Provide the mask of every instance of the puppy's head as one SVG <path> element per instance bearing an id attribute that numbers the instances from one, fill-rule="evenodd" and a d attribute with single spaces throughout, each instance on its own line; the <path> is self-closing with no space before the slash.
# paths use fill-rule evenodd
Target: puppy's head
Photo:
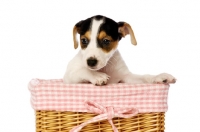
<path id="1" fill-rule="evenodd" d="M 137 45 L 133 30 L 129 24 L 125 22 L 118 22 L 118 23 L 111 19 L 104 16 L 97 15 L 87 19 L 79 22 L 74 26 L 73 30 L 74 48 L 76 49 L 78 46 L 78 42 L 76 37 L 77 33 L 80 34 L 80 45 L 82 50 L 81 51 L 83 58 L 83 62 L 85 66 L 92 70 L 98 70 L 102 68 L 106 65 L 108 61 L 116 50 L 118 45 L 118 43 L 122 37 L 124 37 L 128 34 L 130 34 L 131 42 L 132 44 Z"/>

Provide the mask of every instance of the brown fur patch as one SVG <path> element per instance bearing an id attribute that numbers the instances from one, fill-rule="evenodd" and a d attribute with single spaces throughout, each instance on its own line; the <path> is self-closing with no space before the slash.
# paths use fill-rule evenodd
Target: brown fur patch
<path id="1" fill-rule="evenodd" d="M 98 36 L 99 41 L 100 40 L 107 36 L 107 35 L 105 31 L 101 31 Z"/>
<path id="2" fill-rule="evenodd" d="M 80 36 L 80 44 L 82 49 L 84 49 L 88 46 L 83 44 L 82 45 L 81 39 L 85 38 L 86 39 L 87 39 L 89 43 L 90 39 L 91 35 L 90 37 L 91 33 L 90 31 L 87 31 L 85 34 Z"/>
<path id="3" fill-rule="evenodd" d="M 88 31 L 83 35 L 89 40 L 90 40 L 91 36 L 90 37 L 91 33 L 92 32 Z"/>
<path id="4" fill-rule="evenodd" d="M 131 43 L 134 45 L 137 45 L 137 41 L 136 41 L 134 33 L 131 27 L 128 23 L 123 23 L 123 26 L 122 24 L 120 28 L 119 26 L 119 30 L 118 28 L 119 32 L 123 35 L 121 36 L 124 37 L 128 34 L 130 34 L 131 39 Z"/>
<path id="5" fill-rule="evenodd" d="M 111 42 L 108 47 L 104 48 L 101 49 L 106 53 L 110 52 L 112 49 L 116 49 L 117 45 L 118 45 L 118 41 L 111 41 Z"/>
<path id="6" fill-rule="evenodd" d="M 114 41 L 111 36 L 107 35 L 105 31 L 101 31 L 99 34 L 97 40 L 98 38 L 99 47 L 101 47 L 104 52 L 107 53 L 111 51 L 111 50 L 116 48 L 118 44 L 118 40 Z M 102 43 L 104 39 L 106 39 L 110 41 L 110 44 L 106 45 L 105 45 Z"/>
<path id="7" fill-rule="evenodd" d="M 76 50 L 78 47 L 78 42 L 76 37 L 77 33 L 77 28 L 78 27 L 74 26 L 73 31 L 73 35 L 74 47 Z"/>

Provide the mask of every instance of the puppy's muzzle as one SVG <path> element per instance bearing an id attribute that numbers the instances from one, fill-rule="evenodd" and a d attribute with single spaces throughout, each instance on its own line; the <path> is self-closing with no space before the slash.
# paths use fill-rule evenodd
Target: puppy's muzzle
<path id="1" fill-rule="evenodd" d="M 98 61 L 95 57 L 91 57 L 87 59 L 87 65 L 92 68 L 96 66 L 98 62 Z"/>

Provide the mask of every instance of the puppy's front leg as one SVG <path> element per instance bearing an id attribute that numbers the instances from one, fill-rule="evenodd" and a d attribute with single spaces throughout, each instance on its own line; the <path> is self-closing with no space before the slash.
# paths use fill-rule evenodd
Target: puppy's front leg
<path id="1" fill-rule="evenodd" d="M 176 79 L 171 75 L 166 73 L 162 73 L 158 75 L 137 75 L 130 73 L 126 75 L 123 80 L 124 83 L 157 83 L 161 84 L 168 83 L 175 83 L 176 81 Z"/>
<path id="2" fill-rule="evenodd" d="M 94 71 L 84 68 L 83 68 L 81 69 L 80 69 L 76 71 L 72 71 L 65 74 L 64 78 L 64 82 L 67 83 L 78 83 L 89 82 L 95 85 L 101 86 L 99 85 L 105 85 L 109 79 L 109 76 L 106 74 L 102 72 Z"/>

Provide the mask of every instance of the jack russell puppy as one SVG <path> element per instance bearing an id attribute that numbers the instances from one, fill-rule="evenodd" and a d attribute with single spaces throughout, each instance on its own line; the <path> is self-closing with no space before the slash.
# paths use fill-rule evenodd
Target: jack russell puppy
<path id="1" fill-rule="evenodd" d="M 126 35 L 130 35 L 132 45 L 136 45 L 137 43 L 133 31 L 131 27 L 128 23 L 124 22 L 116 22 L 113 20 L 104 16 L 97 15 L 81 21 L 74 25 L 73 32 L 74 48 L 77 49 L 78 45 L 78 41 L 76 37 L 77 34 L 80 34 L 80 43 L 81 49 L 78 53 L 69 63 L 65 74 L 63 79 L 64 83 L 91 83 L 98 86 L 107 84 L 118 83 L 175 83 L 176 79 L 170 74 L 164 73 L 157 75 L 138 75 L 131 73 L 122 58 L 119 51 L 117 50 L 118 44 L 122 37 L 125 37 Z"/>

